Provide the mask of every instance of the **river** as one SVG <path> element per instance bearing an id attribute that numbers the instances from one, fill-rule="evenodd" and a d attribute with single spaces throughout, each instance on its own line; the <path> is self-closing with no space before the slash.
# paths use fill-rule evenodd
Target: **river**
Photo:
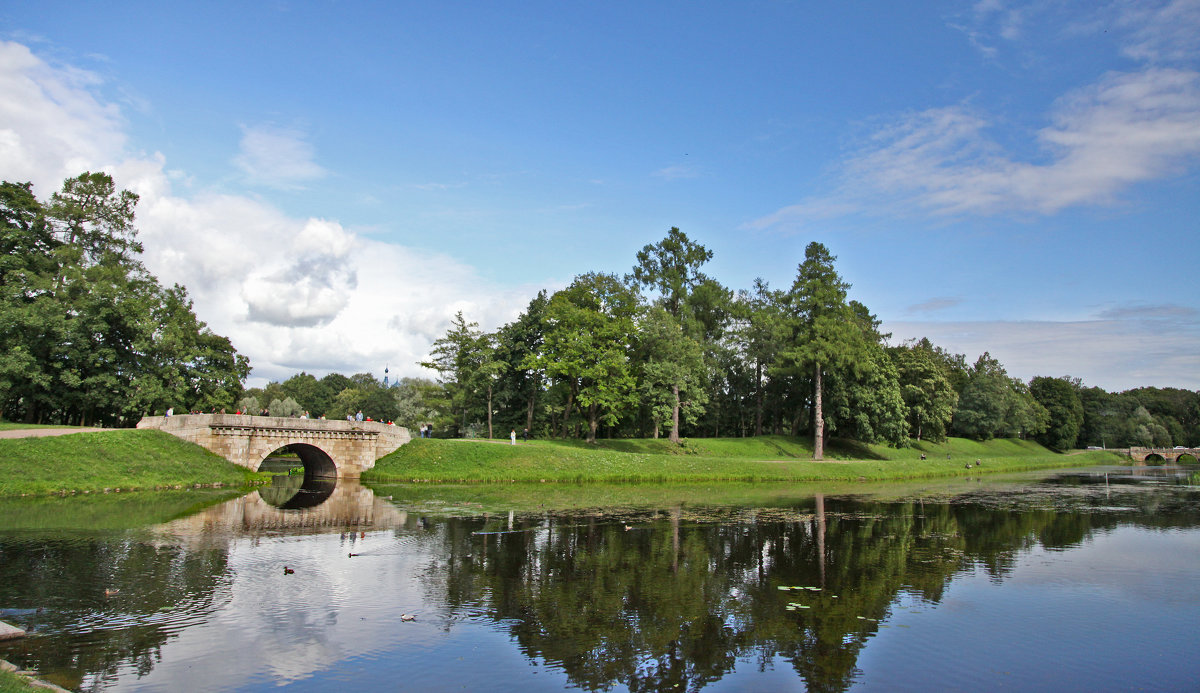
<path id="1" fill-rule="evenodd" d="M 32 630 L 29 638 L 0 643 L 0 656 L 67 688 L 84 691 L 273 691 L 277 690 L 592 691 L 1200 690 L 1200 473 L 1191 468 L 1111 468 L 869 486 L 722 484 L 685 486 L 411 485 L 370 489 L 346 481 L 302 490 L 298 481 L 236 497 L 215 490 L 0 501 L 0 620 Z"/>

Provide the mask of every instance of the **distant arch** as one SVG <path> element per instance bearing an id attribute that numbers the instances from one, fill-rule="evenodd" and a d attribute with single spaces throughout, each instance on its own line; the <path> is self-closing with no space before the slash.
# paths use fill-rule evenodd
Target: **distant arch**
<path id="1" fill-rule="evenodd" d="M 1145 456 L 1144 461 L 1146 465 L 1156 466 L 1160 466 L 1166 463 L 1165 457 L 1157 453 L 1150 453 Z"/>
<path id="2" fill-rule="evenodd" d="M 1200 461 L 1194 453 L 1185 452 L 1180 454 L 1176 459 L 1176 464 L 1196 464 Z"/>

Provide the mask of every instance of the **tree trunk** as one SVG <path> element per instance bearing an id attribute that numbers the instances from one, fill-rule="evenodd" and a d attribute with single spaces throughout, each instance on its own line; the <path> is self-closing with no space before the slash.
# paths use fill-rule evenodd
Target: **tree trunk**
<path id="1" fill-rule="evenodd" d="M 821 364 L 817 363 L 815 367 L 814 406 L 814 460 L 823 460 L 824 434 L 824 420 L 822 406 L 822 373 Z"/>
<path id="2" fill-rule="evenodd" d="M 563 414 L 562 432 L 561 437 L 565 440 L 568 436 L 568 427 L 570 419 L 570 415 L 574 398 L 574 389 L 572 386 L 568 391 L 568 397 Z"/>
<path id="3" fill-rule="evenodd" d="M 598 426 L 598 413 L 599 405 L 593 404 L 588 407 L 588 429 L 586 442 L 593 445 L 596 441 L 596 437 Z"/>
<path id="4" fill-rule="evenodd" d="M 680 400 L 679 389 L 678 385 L 672 385 L 673 400 L 672 421 L 672 428 L 669 437 L 669 442 L 679 444 L 679 422 Z"/>
<path id="5" fill-rule="evenodd" d="M 531 392 L 527 403 L 526 422 L 525 428 L 530 431 L 532 431 L 536 400 L 536 389 Z"/>
<path id="6" fill-rule="evenodd" d="M 762 368 L 761 361 L 756 361 L 756 397 L 755 436 L 761 436 L 763 433 L 763 415 L 764 395 L 762 385 Z"/>
<path id="7" fill-rule="evenodd" d="M 488 438 L 489 440 L 493 438 L 493 425 L 492 418 L 493 414 L 492 405 L 492 385 L 489 383 L 487 391 L 487 406 Z"/>
<path id="8" fill-rule="evenodd" d="M 659 424 L 656 420 L 654 424 L 653 435 L 653 439 L 658 439 L 660 434 L 660 428 Z"/>

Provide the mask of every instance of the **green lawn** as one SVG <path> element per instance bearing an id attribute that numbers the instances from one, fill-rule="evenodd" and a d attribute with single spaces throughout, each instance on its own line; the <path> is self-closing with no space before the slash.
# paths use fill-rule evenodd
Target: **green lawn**
<path id="1" fill-rule="evenodd" d="M 1027 441 L 1000 440 L 981 443 L 960 439 L 902 449 L 834 441 L 824 462 L 812 462 L 810 444 L 784 435 L 753 438 L 687 440 L 677 447 L 664 440 L 611 440 L 589 445 L 576 441 L 537 441 L 512 445 L 486 441 L 416 439 L 381 460 L 362 477 L 367 483 L 427 482 L 681 482 L 712 481 L 850 481 L 923 478 L 1046 468 L 1118 463 L 1121 459 L 1112 453 L 1096 452 L 1064 456 Z M 981 459 L 982 466 L 965 467 Z"/>
<path id="2" fill-rule="evenodd" d="M 52 494 L 56 493 L 122 491 L 179 488 L 201 485 L 241 486 L 254 480 L 256 475 L 200 447 L 160 431 L 122 429 L 109 431 L 40 438 L 0 439 L 0 496 Z"/>

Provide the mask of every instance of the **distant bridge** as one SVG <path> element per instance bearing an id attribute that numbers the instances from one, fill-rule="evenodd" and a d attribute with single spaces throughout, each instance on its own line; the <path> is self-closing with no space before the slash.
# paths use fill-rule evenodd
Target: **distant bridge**
<path id="1" fill-rule="evenodd" d="M 257 471 L 263 460 L 272 452 L 286 446 L 299 457 L 305 468 L 306 475 L 343 478 L 355 478 L 375 465 L 376 460 L 412 440 L 407 428 L 376 422 L 367 422 L 217 414 L 199 414 L 164 417 L 145 417 L 136 425 L 140 429 L 157 429 L 198 444 L 236 464 Z"/>
<path id="2" fill-rule="evenodd" d="M 1196 448 L 1154 448 L 1132 447 L 1128 449 L 1128 456 L 1133 459 L 1145 463 L 1150 458 L 1156 456 L 1166 462 L 1177 462 L 1181 456 L 1188 456 L 1192 457 L 1193 461 L 1200 459 L 1200 449 Z"/>

